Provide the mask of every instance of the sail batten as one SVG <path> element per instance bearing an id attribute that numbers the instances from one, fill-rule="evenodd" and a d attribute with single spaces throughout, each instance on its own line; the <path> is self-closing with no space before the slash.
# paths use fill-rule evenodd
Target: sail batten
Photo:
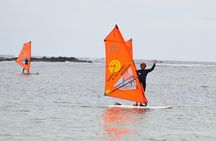
<path id="1" fill-rule="evenodd" d="M 106 61 L 105 91 L 105 95 L 113 97 L 131 101 L 141 102 L 143 103 L 147 101 L 143 91 L 136 72 L 136 68 L 132 58 L 132 51 L 130 51 L 130 49 L 132 50 L 132 40 L 130 40 L 128 46 L 124 39 L 118 27 L 116 26 L 108 35 L 105 39 Z"/>

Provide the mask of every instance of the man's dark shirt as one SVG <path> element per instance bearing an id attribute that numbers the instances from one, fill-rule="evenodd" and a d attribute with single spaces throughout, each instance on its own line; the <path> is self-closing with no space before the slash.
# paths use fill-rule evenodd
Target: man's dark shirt
<path id="1" fill-rule="evenodd" d="M 137 70 L 138 77 L 143 86 L 143 87 L 145 91 L 146 85 L 146 77 L 148 73 L 154 70 L 155 66 L 155 64 L 151 67 L 153 68 L 148 69 L 144 69 L 144 70 L 141 69 Z"/>
<path id="2" fill-rule="evenodd" d="M 25 62 L 25 65 L 28 65 L 28 60 L 25 60 L 24 64 Z"/>

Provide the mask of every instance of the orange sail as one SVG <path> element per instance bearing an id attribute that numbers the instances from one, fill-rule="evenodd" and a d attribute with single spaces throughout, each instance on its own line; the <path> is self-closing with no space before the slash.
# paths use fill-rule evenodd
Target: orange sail
<path id="1" fill-rule="evenodd" d="M 125 42 L 121 34 L 119 29 L 116 24 L 116 26 L 115 27 L 105 39 L 106 61 L 106 68 L 105 89 L 105 95 L 109 96 L 123 99 L 137 102 L 146 103 L 147 101 L 138 78 L 135 65 L 132 59 Z"/>
<path id="2" fill-rule="evenodd" d="M 130 39 L 125 42 L 130 55 L 132 60 L 133 60 L 133 48 L 132 39 Z M 142 91 L 143 94 L 144 92 L 144 91 L 143 87 L 141 87 Z M 133 61 L 134 65 L 136 64 L 134 63 Z"/>
<path id="3" fill-rule="evenodd" d="M 26 42 L 28 43 L 24 43 L 23 47 L 18 57 L 17 58 L 17 63 L 26 70 L 29 71 L 30 71 L 30 66 L 31 52 L 31 42 Z M 25 61 L 27 60 L 28 63 L 26 64 L 23 62 Z"/>
<path id="4" fill-rule="evenodd" d="M 133 52 L 132 43 L 132 39 L 128 39 L 130 40 L 126 41 L 126 45 L 129 51 L 131 57 L 133 60 Z"/>

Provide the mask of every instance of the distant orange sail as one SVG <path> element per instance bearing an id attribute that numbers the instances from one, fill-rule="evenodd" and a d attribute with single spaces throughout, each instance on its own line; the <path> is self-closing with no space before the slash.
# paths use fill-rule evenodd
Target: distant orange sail
<path id="1" fill-rule="evenodd" d="M 133 50 L 132 43 L 132 39 L 128 39 L 130 40 L 126 41 L 126 45 L 128 49 L 132 59 L 133 59 Z"/>
<path id="2" fill-rule="evenodd" d="M 109 34 L 105 39 L 106 61 L 105 91 L 105 95 L 108 96 L 114 97 L 137 102 L 146 103 L 147 101 L 138 78 L 135 65 L 128 50 L 127 46 L 123 38 L 117 25 L 115 27 Z"/>
<path id="3" fill-rule="evenodd" d="M 26 70 L 29 71 L 30 71 L 30 66 L 31 52 L 31 42 L 26 42 L 28 43 L 24 43 L 23 47 L 18 57 L 17 58 L 17 63 Z M 28 64 L 26 64 L 23 62 L 27 59 L 28 60 Z"/>

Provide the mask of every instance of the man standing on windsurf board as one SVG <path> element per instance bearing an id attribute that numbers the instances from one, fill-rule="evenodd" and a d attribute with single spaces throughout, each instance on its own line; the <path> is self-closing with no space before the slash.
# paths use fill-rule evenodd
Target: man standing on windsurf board
<path id="1" fill-rule="evenodd" d="M 146 78 L 148 73 L 154 70 L 155 67 L 157 62 L 155 59 L 153 62 L 153 66 L 149 69 L 145 69 L 146 67 L 146 63 L 144 63 L 144 62 L 140 64 L 140 68 L 142 69 L 137 70 L 137 74 L 140 82 L 142 84 L 144 92 L 146 89 Z M 145 103 L 144 104 L 144 105 L 141 103 L 140 102 L 140 106 L 147 106 L 147 102 Z M 135 105 L 134 103 L 134 106 L 138 106 L 138 102 L 137 101 Z"/>

